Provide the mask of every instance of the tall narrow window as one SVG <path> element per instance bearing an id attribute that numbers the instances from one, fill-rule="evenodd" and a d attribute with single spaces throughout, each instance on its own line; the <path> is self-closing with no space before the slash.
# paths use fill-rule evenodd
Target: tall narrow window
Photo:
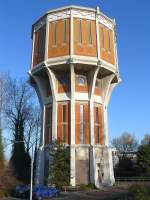
<path id="1" fill-rule="evenodd" d="M 99 139 L 99 118 L 98 111 L 98 107 L 96 107 L 96 118 L 95 122 L 96 122 L 95 126 L 96 130 L 95 129 L 96 133 L 96 137 L 95 140 L 96 138 L 96 143 L 99 143 L 100 139 L 99 141 L 100 137 Z"/>
<path id="2" fill-rule="evenodd" d="M 87 23 L 87 28 L 88 40 L 88 44 L 92 45 L 92 34 L 91 25 L 91 21 L 88 20 Z"/>
<path id="3" fill-rule="evenodd" d="M 57 22 L 55 22 L 57 21 L 53 22 L 53 46 L 57 46 Z"/>
<path id="4" fill-rule="evenodd" d="M 66 140 L 66 131 L 67 121 L 66 117 L 67 111 L 66 113 L 67 109 L 66 106 L 68 105 L 62 105 L 62 142 L 64 142 L 65 144 Z"/>
<path id="5" fill-rule="evenodd" d="M 110 37 L 110 30 L 108 30 L 108 51 L 112 51 L 111 50 Z"/>
<path id="6" fill-rule="evenodd" d="M 66 32 L 67 25 L 66 27 L 67 23 L 66 25 L 66 20 L 63 20 L 62 23 L 62 43 L 65 44 L 66 44 L 66 36 L 67 30 Z"/>
<path id="7" fill-rule="evenodd" d="M 80 144 L 84 144 L 84 112 L 83 114 L 84 110 L 84 106 L 82 105 L 80 105 Z"/>
<path id="8" fill-rule="evenodd" d="M 78 43 L 80 43 L 81 45 L 82 41 L 82 20 L 80 18 L 78 21 Z"/>
<path id="9" fill-rule="evenodd" d="M 46 130 L 45 139 L 45 143 L 48 144 L 52 141 L 52 107 L 50 104 L 50 106 L 46 108 Z"/>
<path id="10" fill-rule="evenodd" d="M 102 48 L 105 48 L 104 37 L 104 31 L 103 26 L 101 30 L 102 43 Z"/>

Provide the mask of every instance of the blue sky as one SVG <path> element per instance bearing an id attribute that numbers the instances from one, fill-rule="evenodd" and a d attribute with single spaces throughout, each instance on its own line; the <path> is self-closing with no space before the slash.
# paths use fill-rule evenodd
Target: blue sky
<path id="1" fill-rule="evenodd" d="M 37 20 L 39 16 L 43 15 L 47 10 L 58 7 L 72 4 L 93 7 L 99 6 L 102 11 L 111 18 L 115 18 L 117 23 L 118 45 L 118 53 L 120 69 L 120 74 L 122 79 L 122 83 L 116 87 L 112 95 L 108 111 L 109 119 L 109 136 L 111 140 L 114 137 L 119 136 L 122 132 L 127 131 L 134 134 L 140 140 L 145 133 L 150 133 L 150 56 L 150 0 L 94 0 L 90 1 L 84 0 L 19 0 L 1 0 L 0 7 L 1 30 L 0 33 L 0 71 L 9 71 L 12 76 L 19 77 L 27 74 L 27 71 L 30 65 L 31 59 L 31 25 Z"/>

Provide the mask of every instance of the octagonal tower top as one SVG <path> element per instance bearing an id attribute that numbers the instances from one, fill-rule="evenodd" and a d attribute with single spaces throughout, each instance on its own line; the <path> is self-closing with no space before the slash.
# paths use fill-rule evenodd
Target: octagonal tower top
<path id="1" fill-rule="evenodd" d="M 71 62 L 78 63 L 93 65 L 97 65 L 101 64 L 105 68 L 113 72 L 114 73 L 118 72 L 117 50 L 116 43 L 115 24 L 115 20 L 108 17 L 101 12 L 98 6 L 96 9 L 70 5 L 72 6 L 68 6 L 48 11 L 46 14 L 39 18 L 39 20 L 34 23 L 32 27 L 32 36 L 33 44 L 32 57 L 31 72 L 40 68 L 44 65 L 47 66 L 58 65 L 68 63 L 71 59 Z"/>

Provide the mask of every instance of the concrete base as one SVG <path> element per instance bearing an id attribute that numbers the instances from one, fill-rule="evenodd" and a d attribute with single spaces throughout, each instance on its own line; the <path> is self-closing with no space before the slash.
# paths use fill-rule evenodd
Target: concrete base
<path id="1" fill-rule="evenodd" d="M 112 186 L 114 183 L 115 182 L 113 169 L 112 156 L 112 150 L 110 148 L 106 147 L 95 147 L 97 146 L 93 147 L 94 165 L 94 171 L 95 185 L 97 188 L 101 188 L 103 186 Z"/>
<path id="2" fill-rule="evenodd" d="M 96 145 L 92 147 L 86 146 L 81 146 L 83 145 L 76 147 L 71 147 L 70 149 L 71 161 L 70 169 L 71 167 L 71 176 L 70 181 L 72 186 L 74 186 L 80 184 L 87 184 L 92 183 L 93 185 L 94 183 L 97 188 L 101 188 L 104 186 L 112 186 L 115 182 L 113 169 L 112 154 L 112 149 L 105 146 Z M 44 184 L 44 170 L 46 166 L 44 168 L 44 162 L 45 164 L 47 163 L 43 160 L 48 160 L 47 155 L 48 157 L 47 151 L 43 149 L 45 148 L 40 148 L 38 152 L 37 159 L 36 178 L 35 182 L 37 186 L 38 185 Z"/>

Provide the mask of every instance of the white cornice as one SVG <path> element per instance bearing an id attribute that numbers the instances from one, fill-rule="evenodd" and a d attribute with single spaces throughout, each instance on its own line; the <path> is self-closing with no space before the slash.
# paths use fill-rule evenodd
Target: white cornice
<path id="1" fill-rule="evenodd" d="M 108 27 L 108 28 L 113 29 L 114 25 L 115 25 L 115 21 L 112 19 L 111 19 L 101 12 L 97 12 L 97 9 L 90 8 L 86 7 L 78 6 L 71 5 L 71 6 L 62 7 L 57 9 L 53 9 L 47 12 L 45 12 L 47 13 L 38 19 L 33 25 L 33 30 L 36 31 L 42 26 L 46 23 L 46 18 L 48 18 L 48 21 L 53 21 L 66 18 L 70 18 L 71 14 L 70 14 L 72 11 L 72 16 L 75 17 L 86 19 L 95 20 L 95 16 L 98 18 L 99 22 L 103 24 Z"/>

